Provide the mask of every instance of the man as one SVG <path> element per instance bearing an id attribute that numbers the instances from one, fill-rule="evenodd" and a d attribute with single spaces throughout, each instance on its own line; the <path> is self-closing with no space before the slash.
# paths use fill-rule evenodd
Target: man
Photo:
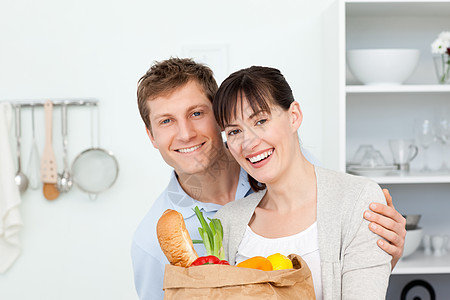
<path id="1" fill-rule="evenodd" d="M 182 214 L 192 239 L 201 240 L 198 230 L 199 223 L 193 211 L 194 206 L 198 206 L 206 217 L 212 218 L 217 210 L 227 203 L 244 197 L 251 192 L 247 176 L 231 156 L 222 140 L 220 129 L 216 123 L 212 109 L 212 100 L 218 88 L 210 69 L 189 59 L 170 58 L 171 59 L 154 64 L 140 80 L 137 93 L 139 110 L 146 127 L 148 135 L 154 147 L 158 149 L 165 162 L 174 168 L 174 172 L 167 187 L 155 202 L 138 227 L 134 236 L 131 250 L 137 293 L 141 299 L 162 299 L 164 294 L 162 290 L 164 271 L 164 267 L 168 262 L 160 248 L 156 235 L 156 225 L 159 218 L 166 209 L 174 209 Z M 380 247 L 393 256 L 393 267 L 402 254 L 405 233 L 405 220 L 393 207 L 389 194 L 385 192 L 389 206 L 377 204 L 373 211 L 366 211 L 365 216 L 371 222 L 370 229 L 388 241 L 382 239 L 378 241 Z M 193 245 L 200 257 L 207 252 L 202 244 Z M 307 159 L 314 163 L 314 159 L 305 152 Z"/>

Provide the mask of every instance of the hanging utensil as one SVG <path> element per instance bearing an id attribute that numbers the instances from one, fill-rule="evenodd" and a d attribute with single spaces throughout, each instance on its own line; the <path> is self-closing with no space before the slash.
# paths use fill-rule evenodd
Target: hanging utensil
<path id="1" fill-rule="evenodd" d="M 35 190 L 39 189 L 40 183 L 40 161 L 39 163 L 40 158 L 35 133 L 35 105 L 33 104 L 31 105 L 32 121 L 32 144 L 28 162 L 27 172 L 29 179 L 29 185 L 31 189 Z"/>
<path id="2" fill-rule="evenodd" d="M 45 117 L 45 135 L 46 139 L 44 149 L 41 160 L 41 179 L 43 183 L 43 191 L 44 197 L 48 200 L 52 200 L 56 199 L 59 195 L 59 190 L 56 188 L 57 176 L 55 156 L 52 143 L 52 123 L 53 103 L 49 100 L 44 103 Z"/>
<path id="3" fill-rule="evenodd" d="M 70 173 L 68 163 L 67 147 L 68 143 L 67 134 L 67 105 L 68 104 L 64 103 L 61 105 L 62 127 L 63 149 L 63 160 L 64 168 L 62 174 L 58 174 L 57 185 L 58 190 L 63 193 L 68 192 L 71 188 L 73 183 L 71 174 Z"/>
<path id="4" fill-rule="evenodd" d="M 26 175 L 22 172 L 21 167 L 21 113 L 21 109 L 20 105 L 16 105 L 15 108 L 15 126 L 17 146 L 17 162 L 18 168 L 15 177 L 15 181 L 18 187 L 21 194 L 25 192 L 27 190 L 29 183 L 29 181 Z"/>
<path id="5" fill-rule="evenodd" d="M 91 108 L 91 148 L 83 151 L 76 157 L 72 165 L 72 169 L 73 179 L 78 188 L 87 193 L 92 200 L 97 198 L 98 194 L 110 188 L 115 182 L 118 176 L 119 168 L 118 163 L 112 152 L 98 147 L 99 143 L 98 108 L 95 104 L 95 111 Z M 97 145 L 94 145 L 94 127 L 97 130 Z M 94 112 L 96 112 L 97 118 L 97 124 L 94 126 Z"/>

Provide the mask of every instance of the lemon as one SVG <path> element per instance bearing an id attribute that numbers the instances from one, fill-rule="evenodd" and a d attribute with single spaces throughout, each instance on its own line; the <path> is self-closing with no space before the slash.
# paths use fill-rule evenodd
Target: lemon
<path id="1" fill-rule="evenodd" d="M 267 258 L 271 263 L 273 267 L 273 270 L 279 270 L 288 269 L 292 269 L 293 267 L 293 265 L 290 259 L 289 259 L 285 256 L 279 253 L 278 253 L 268 256 Z"/>

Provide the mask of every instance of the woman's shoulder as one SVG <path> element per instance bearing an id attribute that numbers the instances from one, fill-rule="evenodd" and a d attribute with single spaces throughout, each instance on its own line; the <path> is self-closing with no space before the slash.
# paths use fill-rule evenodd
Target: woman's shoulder
<path id="1" fill-rule="evenodd" d="M 369 178 L 345 173 L 332 170 L 316 167 L 316 170 L 318 185 L 322 190 L 332 191 L 343 197 L 338 197 L 342 200 L 346 199 L 352 203 L 357 199 L 364 202 L 386 202 L 380 186 L 376 182 Z"/>
<path id="2" fill-rule="evenodd" d="M 253 193 L 244 198 L 237 200 L 231 202 L 225 205 L 215 214 L 215 218 L 218 218 L 222 220 L 227 220 L 237 218 L 242 215 L 246 212 L 249 211 L 253 212 L 256 207 L 264 195 L 265 194 L 265 190 Z"/>
<path id="3" fill-rule="evenodd" d="M 366 187 L 376 188 L 380 186 L 377 183 L 371 179 L 366 177 L 349 174 L 320 167 L 316 167 L 316 173 L 320 180 L 333 186 L 340 187 L 341 189 L 344 187 L 353 187 L 356 189 L 360 189 Z"/>

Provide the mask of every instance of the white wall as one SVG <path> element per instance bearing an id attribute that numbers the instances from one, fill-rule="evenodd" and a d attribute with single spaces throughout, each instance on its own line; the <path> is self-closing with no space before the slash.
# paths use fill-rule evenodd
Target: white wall
<path id="1" fill-rule="evenodd" d="M 324 45 L 322 38 L 321 15 L 333 0 L 309 1 L 275 1 L 267 0 L 214 2 L 210 1 L 157 1 L 93 0 L 67 1 L 46 0 L 40 1 L 18 1 L 0 2 L 0 100 L 88 97 L 100 99 L 100 124 L 101 146 L 114 152 L 120 163 L 119 178 L 114 187 L 92 201 L 77 188 L 51 202 L 44 199 L 41 192 L 30 190 L 23 196 L 21 210 L 24 226 L 22 233 L 23 252 L 11 269 L 0 277 L 0 299 L 136 299 L 129 250 L 132 235 L 138 223 L 166 184 L 170 170 L 151 146 L 138 113 L 135 94 L 137 81 L 154 60 L 183 55 L 184 46 L 211 45 L 226 45 L 228 50 L 228 73 L 253 64 L 273 66 L 281 69 L 290 83 L 304 111 L 304 123 L 300 131 L 304 144 L 323 161 L 329 161 L 323 145 L 322 90 L 327 85 L 322 80 L 321 55 L 333 45 Z M 90 146 L 88 108 L 69 108 L 69 150 L 70 162 L 82 150 Z M 30 109 L 23 110 L 23 167 L 27 168 L 31 136 Z M 61 148 L 59 109 L 55 112 L 54 147 L 61 168 Z M 42 153 L 44 137 L 43 111 L 41 107 L 36 112 L 39 149 Z"/>

